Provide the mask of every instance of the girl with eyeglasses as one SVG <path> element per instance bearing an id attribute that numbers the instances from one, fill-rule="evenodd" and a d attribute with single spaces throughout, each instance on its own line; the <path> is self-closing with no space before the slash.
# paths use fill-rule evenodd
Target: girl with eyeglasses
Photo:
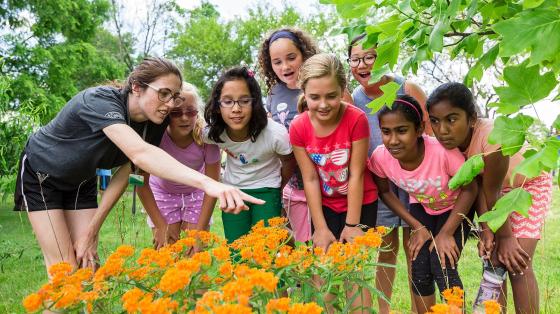
<path id="1" fill-rule="evenodd" d="M 177 67 L 169 61 L 161 58 L 146 58 L 131 72 L 124 87 L 99 86 L 84 90 L 69 101 L 52 121 L 31 136 L 22 154 L 15 198 L 16 210 L 25 210 L 43 253 L 47 269 L 53 264 L 64 261 L 76 266 L 95 268 L 99 260 L 97 253 L 98 234 L 104 220 L 126 188 L 129 182 L 141 184 L 139 177 L 131 174 L 132 166 L 165 179 L 202 189 L 211 196 L 219 198 L 221 208 L 230 211 L 239 211 L 245 209 L 244 201 L 262 203 L 262 201 L 248 195 L 235 188 L 218 182 L 180 163 L 157 146 L 168 124 L 167 115 L 176 105 L 181 87 L 181 74 Z M 119 167 L 97 206 L 96 168 L 112 169 Z"/>
<path id="2" fill-rule="evenodd" d="M 401 77 L 386 75 L 378 82 L 370 83 L 371 71 L 377 57 L 376 47 L 364 48 L 361 43 L 367 38 L 365 33 L 352 39 L 348 49 L 348 62 L 353 76 L 360 84 L 353 92 L 354 105 L 368 114 L 372 111 L 366 106 L 375 99 L 384 94 L 380 87 L 390 82 L 395 82 L 401 85 L 396 94 L 400 96 L 407 94 L 418 100 L 423 108 L 425 103 L 426 96 L 419 86 Z M 403 228 L 403 246 L 406 256 L 409 257 L 407 246 L 410 229 L 406 222 L 393 212 L 381 200 L 378 202 L 377 225 L 392 228 L 383 238 L 384 245 L 388 248 L 380 253 L 378 259 L 379 264 L 396 264 L 399 247 L 399 227 Z M 392 288 L 395 276 L 396 268 L 392 267 L 378 266 L 376 274 L 376 288 L 383 292 L 390 301 L 392 293 Z M 370 138 L 368 154 L 370 155 L 376 147 L 383 144 L 377 113 L 368 115 L 370 130 Z M 408 207 L 409 197 L 405 191 L 391 184 L 391 187 L 404 205 Z M 381 314 L 387 314 L 390 310 L 389 303 L 378 297 L 379 310 Z M 426 131 L 431 135 L 431 128 Z M 425 109 L 422 109 L 426 118 Z M 408 268 L 410 274 L 410 262 Z"/>
<path id="3" fill-rule="evenodd" d="M 222 213 L 225 236 L 229 243 L 248 233 L 253 225 L 263 219 L 266 225 L 268 219 L 281 215 L 281 191 L 293 174 L 295 163 L 287 132 L 285 127 L 268 118 L 262 102 L 260 87 L 252 71 L 245 67 L 235 67 L 224 72 L 214 86 L 205 109 L 204 117 L 208 125 L 204 133 L 204 142 L 212 144 L 216 144 L 227 153 L 226 165 L 223 176 L 223 182 L 237 187 L 246 193 L 267 202 L 263 205 L 250 205 L 248 210 L 238 214 Z"/>
<path id="4" fill-rule="evenodd" d="M 463 288 L 457 267 L 461 253 L 470 231 L 469 221 L 474 215 L 473 205 L 478 191 L 478 184 L 474 182 L 454 190 L 448 189 L 448 182 L 457 172 L 464 162 L 464 158 L 458 149 L 448 150 L 434 138 L 423 134 L 424 122 L 421 107 L 414 98 L 406 95 L 397 97 L 390 109 L 384 106 L 377 114 L 382 135 L 383 145 L 378 146 L 371 155 L 368 165 L 374 176 L 382 201 L 412 228 L 408 245 L 410 252 L 412 286 L 417 313 L 426 313 L 435 302 L 434 281 L 438 286 L 440 293 L 447 288 L 458 287 Z M 389 180 L 410 194 L 410 207 L 406 208 L 389 186 Z"/>
<path id="5" fill-rule="evenodd" d="M 139 197 L 149 215 L 147 224 L 153 229 L 154 244 L 156 248 L 175 242 L 179 239 L 181 230 L 195 229 L 200 230 L 207 230 L 216 201 L 216 198 L 210 196 L 200 189 L 190 186 L 173 182 L 157 176 L 144 173 L 144 185 L 138 191 Z M 198 111 L 203 108 L 203 103 L 197 91 L 196 87 L 183 81 L 182 89 L 179 96 L 182 101 L 169 112 L 169 124 L 162 137 L 159 147 L 181 163 L 217 181 L 220 174 L 220 149 L 215 145 L 202 143 L 203 116 Z"/>

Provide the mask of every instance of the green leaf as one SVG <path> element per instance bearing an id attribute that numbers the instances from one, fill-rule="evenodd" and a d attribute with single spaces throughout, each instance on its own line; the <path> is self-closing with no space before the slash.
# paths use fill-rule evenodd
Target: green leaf
<path id="1" fill-rule="evenodd" d="M 452 0 L 449 4 L 448 9 L 447 7 L 446 15 L 449 17 L 454 17 L 458 10 L 461 4 L 461 0 Z"/>
<path id="2" fill-rule="evenodd" d="M 511 177 L 511 183 L 512 183 L 516 174 L 520 174 L 530 179 L 539 175 L 544 171 L 549 171 L 557 167 L 560 147 L 560 140 L 553 135 L 545 140 L 543 147 L 538 152 L 535 150 L 530 150 L 524 153 L 525 158 L 513 171 Z"/>
<path id="3" fill-rule="evenodd" d="M 487 212 L 478 218 L 480 222 L 486 222 L 491 230 L 495 232 L 501 227 L 509 216 L 511 212 L 515 211 L 520 214 L 526 217 L 528 216 L 528 211 L 532 204 L 532 195 L 522 188 L 516 188 L 507 193 L 498 200 L 492 210 Z"/>
<path id="4" fill-rule="evenodd" d="M 396 94 L 399 88 L 400 88 L 400 84 L 396 83 L 396 82 L 392 81 L 380 87 L 384 94 L 375 99 L 366 106 L 372 110 L 369 114 L 373 114 L 380 110 L 382 107 L 386 105 L 390 107 L 396 98 Z"/>
<path id="5" fill-rule="evenodd" d="M 523 3 L 523 9 L 530 9 L 535 8 L 541 5 L 544 1 L 545 0 L 524 0 Z"/>
<path id="6" fill-rule="evenodd" d="M 496 112 L 502 114 L 507 114 L 505 115 L 517 113 L 519 111 L 520 107 L 516 105 L 512 104 L 504 103 L 489 103 L 487 106 L 491 108 L 496 108 Z"/>
<path id="7" fill-rule="evenodd" d="M 539 161 L 541 157 L 539 153 L 535 150 L 527 150 L 524 155 L 525 159 L 518 165 L 515 168 L 510 178 L 510 184 L 512 184 L 516 175 L 516 174 L 520 174 L 526 177 L 531 178 L 538 176 L 542 172 L 543 168 L 541 163 Z"/>
<path id="8" fill-rule="evenodd" d="M 502 154 L 511 156 L 520 150 L 525 141 L 525 134 L 533 122 L 533 118 L 522 114 L 519 114 L 513 118 L 505 116 L 499 116 L 494 122 L 494 127 L 488 138 L 489 144 L 501 144 Z"/>
<path id="9" fill-rule="evenodd" d="M 484 167 L 484 163 L 482 155 L 474 155 L 467 160 L 460 168 L 457 172 L 448 183 L 448 187 L 453 190 L 454 190 L 470 183 L 480 172 Z"/>
<path id="10" fill-rule="evenodd" d="M 560 130 L 560 113 L 556 118 L 552 125 L 553 127 L 554 128 L 558 130 Z"/>
<path id="11" fill-rule="evenodd" d="M 469 20 L 477 13 L 478 5 L 478 1 L 476 0 L 471 0 L 467 9 L 467 15 L 465 19 L 468 20 Z"/>
<path id="12" fill-rule="evenodd" d="M 440 20 L 437 23 L 433 28 L 433 29 L 430 35 L 429 42 L 429 46 L 432 50 L 437 52 L 441 52 L 443 48 L 443 38 L 449 27 L 445 22 Z"/>
<path id="13" fill-rule="evenodd" d="M 474 54 L 476 49 L 477 49 L 479 42 L 479 35 L 475 33 L 466 37 L 458 44 L 455 47 L 452 51 L 451 54 L 452 59 L 454 59 L 461 51 L 465 51 L 466 53 L 471 55 Z"/>
<path id="14" fill-rule="evenodd" d="M 500 102 L 520 106 L 532 104 L 548 96 L 558 83 L 552 71 L 540 74 L 539 70 L 539 66 L 535 66 L 527 67 L 527 61 L 517 66 L 509 66 L 505 68 L 503 76 L 508 85 L 504 87 L 493 87 L 500 98 Z"/>
<path id="15" fill-rule="evenodd" d="M 390 72 L 390 69 L 388 64 L 385 64 L 380 67 L 381 68 L 376 68 L 375 64 L 374 67 L 372 70 L 370 79 L 368 83 L 372 84 L 379 81 L 384 75 Z"/>
<path id="16" fill-rule="evenodd" d="M 478 81 L 480 81 L 483 75 L 484 70 L 492 65 L 495 61 L 498 55 L 499 49 L 499 45 L 497 44 L 491 48 L 476 62 L 474 66 L 470 68 L 464 80 L 465 85 L 472 86 L 472 82 L 475 78 Z"/>
<path id="17" fill-rule="evenodd" d="M 492 29 L 502 36 L 502 40 L 500 44 L 500 56 L 512 56 L 523 52 L 527 50 L 531 52 L 531 61 L 530 65 L 538 64 L 545 60 L 553 61 L 560 50 L 560 17 L 558 10 L 550 9 L 536 9 L 534 10 L 526 10 L 512 18 L 504 20 L 495 24 Z"/>

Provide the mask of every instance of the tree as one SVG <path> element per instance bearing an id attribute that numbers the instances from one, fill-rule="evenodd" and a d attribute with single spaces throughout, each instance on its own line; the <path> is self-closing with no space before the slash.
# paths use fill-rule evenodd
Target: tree
<path id="1" fill-rule="evenodd" d="M 528 131 L 536 119 L 519 113 L 520 110 L 548 97 L 553 90 L 560 94 L 558 78 L 560 73 L 560 4 L 554 0 L 495 1 L 423 0 L 400 1 L 394 0 L 374 1 L 364 0 L 320 0 L 324 4 L 333 4 L 341 16 L 349 21 L 343 31 L 351 37 L 363 32 L 368 33 L 365 45 L 377 44 L 378 57 L 372 70 L 372 81 L 377 80 L 387 72 L 395 69 L 400 50 L 407 49 L 414 52 L 404 61 L 402 71 L 416 73 L 423 62 L 428 62 L 442 52 L 453 58 L 462 57 L 477 60 L 465 76 L 465 83 L 470 86 L 484 77 L 490 67 L 497 65 L 503 66 L 500 86 L 494 86 L 494 92 L 500 99 L 494 105 L 499 115 L 490 139 L 502 145 L 502 152 L 507 155 L 517 153 L 526 140 Z M 552 136 L 544 140 L 538 150 L 530 150 L 523 155 L 527 158 L 516 168 L 517 172 L 529 178 L 557 167 L 560 140 Z M 488 213 L 489 224 L 494 229 L 499 227 L 513 210 L 526 214 L 531 202 L 521 191 L 513 190 L 496 203 L 495 210 Z M 469 159 L 464 166 L 472 168 L 476 160 Z M 560 128 L 560 115 L 554 123 L 554 128 Z M 389 104 L 394 101 L 394 95 L 385 101 Z M 555 95 L 554 101 L 560 100 L 560 95 Z"/>
<path id="2" fill-rule="evenodd" d="M 104 35 L 106 39 L 108 35 L 99 31 L 102 23 L 107 17 L 109 5 L 105 0 L 90 0 L 20 1 L 1 1 L 0 8 L 0 25 L 7 31 L 0 35 L 0 44 L 2 55 L 0 62 L 0 73 L 2 88 L 1 117 L 0 124 L 1 162 L 0 174 L 3 182 L 13 184 L 17 168 L 17 160 L 29 134 L 33 129 L 50 121 L 63 105 L 80 90 L 100 82 L 125 76 L 123 64 L 114 59 L 111 53 L 96 49 L 95 45 Z M 2 189 L 11 193 L 14 189 Z"/>
<path id="3" fill-rule="evenodd" d="M 260 43 L 269 31 L 280 27 L 296 25 L 309 32 L 317 38 L 321 38 L 332 23 L 321 14 L 304 18 L 293 8 L 287 7 L 280 11 L 266 8 L 260 5 L 250 9 L 246 19 L 238 18 L 228 21 L 223 21 L 215 6 L 207 2 L 203 2 L 200 6 L 186 13 L 184 17 L 185 23 L 177 26 L 177 31 L 172 34 L 174 44 L 168 54 L 182 65 L 184 79 L 195 85 L 199 88 L 203 98 L 207 97 L 213 84 L 217 79 L 219 74 L 223 69 L 244 64 L 253 67 L 257 66 L 257 56 Z"/>

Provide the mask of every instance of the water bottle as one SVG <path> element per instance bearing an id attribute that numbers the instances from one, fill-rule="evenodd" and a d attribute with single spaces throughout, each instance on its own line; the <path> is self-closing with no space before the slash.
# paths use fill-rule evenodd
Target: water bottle
<path id="1" fill-rule="evenodd" d="M 484 307 L 483 302 L 489 300 L 495 300 L 497 301 L 500 297 L 503 282 L 506 278 L 507 274 L 507 270 L 503 267 L 499 266 L 493 266 L 488 260 L 484 260 L 483 275 L 479 290 L 478 291 L 476 299 L 473 305 L 474 313 L 484 313 Z"/>

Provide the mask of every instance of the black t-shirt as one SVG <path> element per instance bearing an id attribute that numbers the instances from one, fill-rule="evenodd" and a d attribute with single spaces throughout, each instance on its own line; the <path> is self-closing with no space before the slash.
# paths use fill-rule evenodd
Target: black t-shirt
<path id="1" fill-rule="evenodd" d="M 139 123 L 129 120 L 127 107 L 128 93 L 112 87 L 102 86 L 87 89 L 79 93 L 67 103 L 54 119 L 31 136 L 25 150 L 31 167 L 35 170 L 61 180 L 71 186 L 95 176 L 96 167 L 108 169 L 125 164 L 129 160 L 124 154 L 103 132 L 103 128 L 115 124 L 129 124 L 142 137 L 146 125 L 146 142 L 158 146 L 168 123 L 168 118 L 160 126 L 148 121 Z"/>

